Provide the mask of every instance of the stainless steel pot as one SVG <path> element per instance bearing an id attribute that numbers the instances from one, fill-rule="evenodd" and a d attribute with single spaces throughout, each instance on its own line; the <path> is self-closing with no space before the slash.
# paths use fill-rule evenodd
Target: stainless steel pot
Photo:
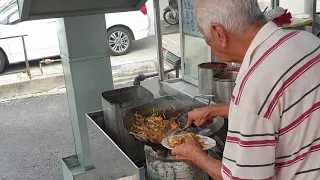
<path id="1" fill-rule="evenodd" d="M 230 103 L 232 95 L 233 90 L 236 84 L 235 82 L 238 74 L 237 72 L 223 72 L 221 73 L 215 74 L 213 79 L 214 81 L 214 102 L 221 104 L 228 103 Z"/>
<path id="2" fill-rule="evenodd" d="M 227 64 L 223 63 L 213 62 L 208 62 L 210 63 L 206 63 L 200 64 L 198 66 L 198 87 L 200 95 L 207 96 L 213 96 L 214 94 L 214 83 L 213 78 L 215 74 L 222 72 L 227 72 Z"/>

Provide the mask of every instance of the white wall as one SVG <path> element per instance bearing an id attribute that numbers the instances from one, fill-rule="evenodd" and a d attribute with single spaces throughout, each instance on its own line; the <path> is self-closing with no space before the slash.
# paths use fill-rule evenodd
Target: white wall
<path id="1" fill-rule="evenodd" d="M 155 21 L 154 14 L 153 0 L 148 0 L 146 4 L 147 6 L 148 14 L 151 20 L 151 24 L 150 35 L 154 35 L 155 34 L 154 21 Z M 164 11 L 165 7 L 167 7 L 169 3 L 168 2 L 170 1 L 166 0 L 159 0 L 160 2 L 160 16 L 162 21 L 163 19 L 163 9 Z"/>
<path id="2" fill-rule="evenodd" d="M 307 0 L 280 0 L 280 6 L 286 9 L 288 9 L 288 11 L 293 12 L 304 12 L 305 1 Z"/>

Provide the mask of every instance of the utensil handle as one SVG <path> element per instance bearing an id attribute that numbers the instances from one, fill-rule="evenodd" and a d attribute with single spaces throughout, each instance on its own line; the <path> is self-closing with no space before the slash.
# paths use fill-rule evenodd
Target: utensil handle
<path id="1" fill-rule="evenodd" d="M 207 105 L 208 106 L 210 106 L 212 100 L 211 99 L 207 99 L 203 96 L 199 95 L 200 96 L 195 96 L 193 100 L 194 103 L 198 98 L 205 99 L 209 101 Z M 215 95 L 211 96 L 214 97 L 214 96 Z"/>

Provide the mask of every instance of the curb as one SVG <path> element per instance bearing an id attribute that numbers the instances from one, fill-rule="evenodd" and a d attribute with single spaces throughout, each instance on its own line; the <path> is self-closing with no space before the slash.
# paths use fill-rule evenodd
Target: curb
<path id="1" fill-rule="evenodd" d="M 61 75 L 51 76 L 43 78 L 36 78 L 31 80 L 10 84 L 0 86 L 0 99 L 7 99 L 23 95 L 38 93 L 48 91 L 57 88 L 61 88 L 65 87 L 65 82 L 64 77 L 61 73 Z"/>
<path id="2" fill-rule="evenodd" d="M 65 83 L 64 76 L 61 72 L 61 74 L 55 74 L 48 76 L 41 76 L 35 77 L 31 80 L 24 80 L 20 82 L 13 83 L 0 86 L 0 100 L 16 98 L 16 97 L 45 92 L 55 89 L 65 88 Z M 127 62 L 129 61 L 119 62 L 115 63 L 112 67 L 114 84 L 120 84 L 127 83 L 133 81 L 136 76 L 141 73 L 151 73 L 156 72 L 154 65 L 154 59 L 152 58 L 141 59 L 141 60 L 137 62 Z"/>
<path id="3" fill-rule="evenodd" d="M 10 99 L 21 96 L 39 93 L 47 92 L 54 89 L 58 89 L 65 88 L 65 84 L 64 75 L 62 74 L 57 74 L 59 75 L 44 77 L 40 77 L 30 80 L 23 81 L 16 83 L 9 84 L 0 86 L 0 101 L 3 100 Z M 150 73 L 157 72 L 153 69 L 146 69 L 144 70 L 136 71 L 135 73 L 131 73 L 127 72 L 127 73 L 124 77 L 124 74 L 120 75 L 121 74 L 114 74 L 114 83 L 115 85 L 120 84 L 131 82 L 133 82 L 134 78 L 136 77 L 138 72 L 141 73 Z"/>
<path id="4" fill-rule="evenodd" d="M 133 72 L 139 70 L 151 69 L 155 69 L 154 64 L 154 59 L 151 58 L 151 59 L 142 60 L 133 62 L 128 62 L 116 63 L 113 65 L 112 66 L 112 70 L 113 74 L 122 74 L 124 72 Z"/>

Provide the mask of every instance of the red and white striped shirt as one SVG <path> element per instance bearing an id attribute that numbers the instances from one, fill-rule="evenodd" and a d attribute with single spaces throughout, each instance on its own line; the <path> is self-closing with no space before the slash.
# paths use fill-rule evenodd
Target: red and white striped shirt
<path id="1" fill-rule="evenodd" d="M 230 108 L 227 142 L 225 147 L 222 172 L 224 179 L 266 179 L 287 180 L 291 179 L 304 180 L 320 179 L 320 39 L 310 33 L 303 31 L 288 31 L 277 27 L 274 23 L 270 22 L 261 29 L 250 46 L 245 57 L 237 79 Z"/>

